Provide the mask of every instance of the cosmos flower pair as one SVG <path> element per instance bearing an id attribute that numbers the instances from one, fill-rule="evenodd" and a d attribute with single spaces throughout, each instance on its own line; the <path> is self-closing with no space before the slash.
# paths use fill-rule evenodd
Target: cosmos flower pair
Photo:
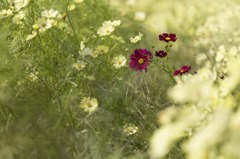
<path id="1" fill-rule="evenodd" d="M 164 33 L 161 35 L 159 35 L 159 40 L 162 41 L 167 42 L 167 43 L 171 41 L 175 42 L 177 39 L 175 34 L 169 33 L 171 34 Z M 156 51 L 155 54 L 156 52 L 155 56 L 162 58 L 167 56 L 167 52 L 166 52 L 162 50 L 160 51 Z M 166 46 L 168 46 L 167 44 Z"/>

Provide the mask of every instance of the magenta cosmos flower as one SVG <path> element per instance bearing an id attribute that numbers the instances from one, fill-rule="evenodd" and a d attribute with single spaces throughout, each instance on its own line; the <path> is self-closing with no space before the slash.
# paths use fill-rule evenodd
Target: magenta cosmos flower
<path id="1" fill-rule="evenodd" d="M 169 33 L 171 34 L 164 33 L 161 35 L 159 35 L 159 40 L 162 41 L 168 42 L 171 41 L 175 42 L 177 39 L 175 34 Z"/>
<path id="2" fill-rule="evenodd" d="M 131 62 L 130 63 L 130 68 L 135 69 L 136 69 L 136 71 L 140 70 L 141 71 L 144 69 L 147 73 L 147 69 L 146 66 L 151 64 L 152 55 L 151 52 L 146 49 L 136 49 L 132 55 L 130 57 Z"/>
<path id="3" fill-rule="evenodd" d="M 161 51 L 157 51 L 155 52 L 155 56 L 162 58 L 167 56 L 167 53 L 162 50 Z"/>
<path id="4" fill-rule="evenodd" d="M 174 76 L 175 76 L 179 74 L 182 76 L 182 74 L 185 74 L 183 73 L 188 72 L 191 68 L 191 66 L 187 67 L 189 66 L 182 66 L 182 68 L 181 69 L 174 72 Z"/>

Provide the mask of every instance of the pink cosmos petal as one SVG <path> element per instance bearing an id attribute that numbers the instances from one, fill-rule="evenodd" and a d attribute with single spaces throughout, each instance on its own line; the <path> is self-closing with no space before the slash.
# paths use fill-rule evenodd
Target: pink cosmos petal
<path id="1" fill-rule="evenodd" d="M 178 75 L 180 72 L 180 70 L 178 70 L 174 72 L 174 76 Z"/>

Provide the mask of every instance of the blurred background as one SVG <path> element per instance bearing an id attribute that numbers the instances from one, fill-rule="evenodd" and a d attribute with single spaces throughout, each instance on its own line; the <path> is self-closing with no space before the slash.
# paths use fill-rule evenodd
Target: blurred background
<path id="1" fill-rule="evenodd" d="M 201 60 L 196 60 L 197 55 L 204 53 L 208 56 L 219 49 L 219 45 L 224 44 L 229 47 L 233 45 L 237 47 L 240 40 L 239 18 L 240 6 L 237 0 L 218 0 L 212 1 L 204 0 L 85 0 L 80 2 L 69 0 L 31 0 L 26 9 L 29 13 L 26 22 L 21 26 L 12 23 L 12 19 L 0 19 L 0 134 L 0 159 L 66 159 L 70 158 L 79 159 L 141 159 L 150 158 L 149 151 L 149 142 L 155 130 L 159 128 L 157 120 L 157 113 L 167 107 L 171 106 L 175 102 L 167 97 L 167 90 L 174 85 L 164 73 L 154 65 L 148 66 L 148 72 L 137 72 L 128 68 L 129 57 L 136 48 L 146 48 L 153 52 L 164 48 L 164 44 L 158 40 L 158 36 L 163 33 L 176 33 L 177 39 L 172 48 L 169 57 L 170 64 L 180 69 L 182 65 L 192 66 L 192 73 L 202 66 Z M 113 33 L 119 37 L 112 55 L 123 54 L 128 59 L 127 66 L 120 71 L 113 70 L 112 82 L 104 73 L 106 65 L 104 60 L 92 59 L 91 69 L 86 71 L 86 75 L 94 75 L 95 80 L 85 80 L 83 74 L 77 72 L 70 77 L 69 69 L 78 54 L 80 41 L 86 41 L 87 46 L 93 48 L 103 43 L 107 44 L 106 39 L 100 38 L 88 40 L 102 24 L 106 20 L 121 20 L 121 25 Z M 57 9 L 61 14 L 65 13 L 67 17 L 62 28 L 60 27 L 30 41 L 26 41 L 26 36 L 32 33 L 32 26 L 44 9 Z M 87 114 L 78 108 L 82 98 L 88 95 L 95 96 L 99 102 L 99 110 L 92 114 Z M 179 146 L 180 140 L 165 158 L 172 159 L 178 159 L 186 157 Z M 138 127 L 138 132 L 133 135 L 125 135 L 123 129 L 124 125 L 129 123 Z M 130 43 L 129 38 L 138 35 L 140 31 L 143 35 L 142 40 L 137 44 Z M 13 0 L 0 1 L 0 10 L 8 9 Z M 28 74 L 39 72 L 38 79 L 34 82 Z M 47 52 L 50 57 L 43 57 L 41 52 Z M 96 71 L 96 66 L 102 67 L 101 71 Z M 70 82 L 74 82 L 79 85 L 75 87 Z M 120 43 L 120 37 L 125 41 Z"/>

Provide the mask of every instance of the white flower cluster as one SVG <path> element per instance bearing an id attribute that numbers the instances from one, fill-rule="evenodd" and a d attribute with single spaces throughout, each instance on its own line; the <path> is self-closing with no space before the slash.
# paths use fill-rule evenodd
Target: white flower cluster
<path id="1" fill-rule="evenodd" d="M 184 143 L 182 147 L 186 154 L 188 159 L 208 159 L 210 154 L 215 158 L 222 156 L 227 158 L 229 151 L 226 151 L 226 147 L 234 149 L 237 146 L 233 137 L 239 134 L 238 127 L 236 126 L 229 128 L 230 123 L 239 123 L 239 118 L 233 118 L 240 113 L 235 111 L 237 102 L 237 98 L 233 93 L 240 82 L 240 71 L 238 71 L 240 64 L 240 55 L 236 58 L 232 58 L 228 63 L 226 70 L 226 75 L 223 80 L 217 76 L 216 70 L 211 70 L 205 67 L 199 70 L 196 75 L 183 76 L 181 79 L 177 79 L 177 85 L 169 90 L 169 96 L 176 102 L 186 103 L 182 109 L 173 107 L 167 109 L 159 114 L 159 122 L 163 125 L 160 129 L 156 131 L 151 141 L 151 153 L 153 158 L 162 157 L 166 155 L 175 141 L 184 136 L 189 136 L 189 140 Z M 217 148 L 221 150 L 221 152 L 213 148 L 219 147 Z M 240 141 L 240 135 L 236 138 Z M 225 138 L 226 135 L 230 138 Z M 236 151 L 235 149 L 230 151 Z M 239 158 L 235 156 L 234 158 Z"/>
<path id="2" fill-rule="evenodd" d="M 121 23 L 121 21 L 119 20 L 116 20 L 112 21 L 104 21 L 102 25 L 103 26 L 99 28 L 97 34 L 98 32 L 99 36 L 106 36 L 111 34 L 115 29 L 115 27 L 120 25 Z"/>
<path id="3" fill-rule="evenodd" d="M 168 95 L 176 103 L 182 104 L 180 108 L 174 105 L 160 112 L 158 116 L 158 120 L 161 126 L 154 134 L 151 140 L 150 154 L 153 159 L 162 158 L 168 154 L 175 142 L 184 137 L 189 137 L 181 143 L 181 148 L 186 155 L 186 159 L 209 159 L 240 158 L 237 147 L 240 140 L 240 132 L 238 127 L 240 123 L 239 98 L 240 70 L 240 52 L 238 42 L 239 33 L 233 29 L 228 29 L 235 26 L 229 26 L 231 23 L 231 18 L 236 17 L 236 14 L 239 13 L 239 9 L 233 7 L 232 11 L 227 10 L 219 11 L 215 16 L 209 17 L 205 24 L 197 29 L 196 35 L 200 37 L 196 42 L 198 47 L 209 47 L 209 52 L 205 53 L 201 53 L 196 56 L 196 62 L 200 67 L 194 75 L 189 74 L 179 77 L 175 77 L 177 84 L 168 91 Z M 223 35 L 226 35 L 225 40 L 221 40 Z M 211 35 L 217 35 L 213 38 Z"/>
<path id="4" fill-rule="evenodd" d="M 91 48 L 87 47 L 85 47 L 85 43 L 86 42 L 82 41 L 80 43 L 80 48 L 79 53 L 81 58 L 90 57 L 97 58 L 99 54 L 100 55 L 107 54 L 109 53 L 109 48 L 107 46 L 103 45 L 98 45 L 93 51 Z M 121 69 L 120 68 L 125 66 L 127 61 L 125 56 L 121 55 L 117 56 L 112 59 L 113 66 L 117 69 Z M 82 70 L 86 65 L 86 63 L 82 60 L 80 61 L 79 61 L 73 65 L 77 70 Z"/>

